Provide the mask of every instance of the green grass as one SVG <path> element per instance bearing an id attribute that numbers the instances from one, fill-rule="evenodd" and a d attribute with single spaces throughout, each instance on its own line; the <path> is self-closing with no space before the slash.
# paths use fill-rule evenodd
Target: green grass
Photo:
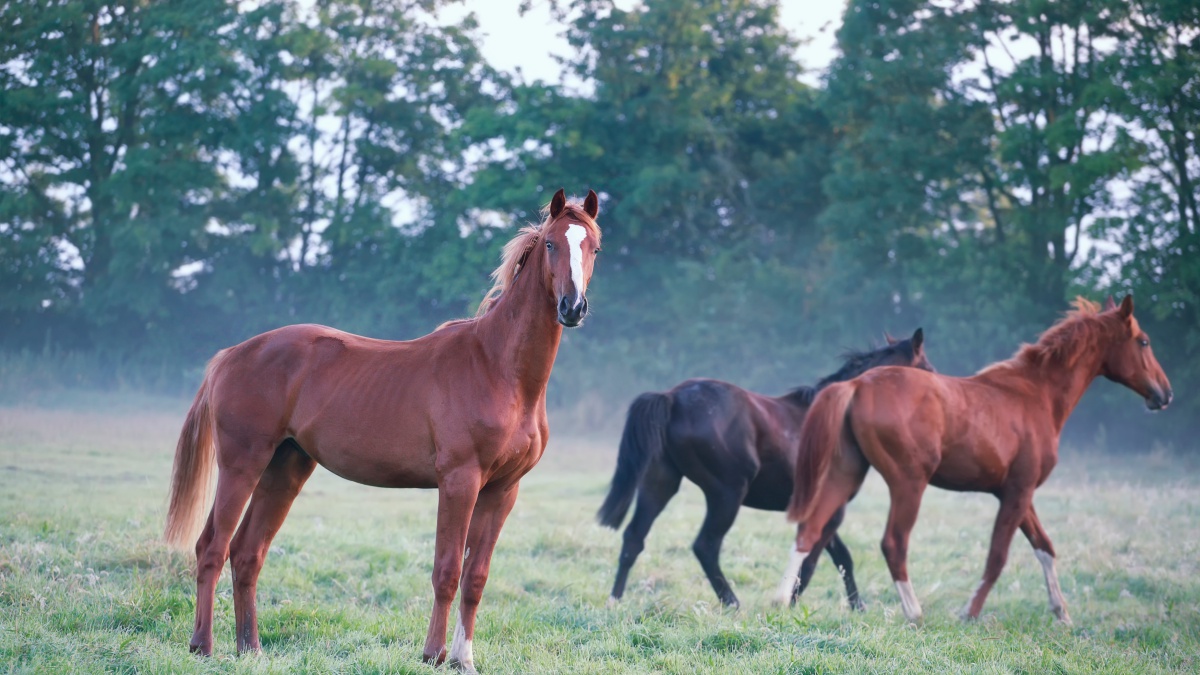
<path id="1" fill-rule="evenodd" d="M 993 498 L 929 491 L 911 545 L 910 572 L 927 617 L 922 627 L 907 626 L 878 548 L 887 506 L 886 489 L 874 474 L 852 507 L 841 532 L 857 559 L 859 583 L 869 611 L 853 615 L 846 609 L 840 581 L 826 559 L 799 608 L 779 611 L 768 600 L 787 559 L 792 531 L 781 515 L 744 510 L 724 546 L 723 565 L 743 604 L 737 613 L 721 609 L 689 548 L 704 513 L 700 491 L 687 484 L 656 525 L 619 608 L 605 609 L 621 536 L 593 523 L 616 453 L 612 440 L 554 438 L 543 462 L 526 480 L 496 552 L 475 638 L 476 664 L 486 673 L 1115 672 L 1195 671 L 1200 665 L 1200 550 L 1195 533 L 1200 509 L 1200 481 L 1195 468 L 1165 454 L 1099 458 L 1066 453 L 1055 476 L 1037 495 L 1039 512 L 1058 549 L 1061 580 L 1075 625 L 1067 628 L 1052 621 L 1038 564 L 1019 534 L 1006 569 L 978 622 L 963 624 L 954 615 L 979 580 L 995 509 Z M 436 496 L 432 491 L 388 491 L 356 485 L 317 470 L 272 548 L 258 587 L 263 655 L 236 657 L 228 573 L 218 587 L 215 658 L 204 660 L 187 654 L 194 612 L 191 556 L 166 550 L 159 541 L 171 455 L 183 410 L 164 406 L 111 406 L 104 412 L 0 408 L 0 670 L 50 672 L 435 672 L 419 662 L 432 597 L 430 583 Z"/>

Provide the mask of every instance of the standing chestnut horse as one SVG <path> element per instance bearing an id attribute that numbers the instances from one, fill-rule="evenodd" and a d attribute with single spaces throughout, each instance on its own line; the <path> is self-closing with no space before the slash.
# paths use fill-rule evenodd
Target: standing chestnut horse
<path id="1" fill-rule="evenodd" d="M 849 354 L 842 368 L 813 387 L 803 386 L 779 398 L 760 395 L 722 381 L 707 379 L 686 380 L 667 392 L 644 393 L 631 404 L 619 448 L 618 460 L 610 491 L 597 516 L 601 524 L 616 529 L 621 524 L 637 492 L 637 508 L 623 535 L 623 544 L 611 596 L 613 603 L 622 597 L 630 570 L 644 546 L 646 534 L 686 477 L 703 489 L 708 511 L 692 549 L 720 600 L 727 606 L 738 606 L 738 600 L 719 566 L 720 548 L 742 505 L 772 511 L 785 511 L 789 502 L 799 430 L 814 397 L 824 386 L 856 377 L 871 368 L 892 364 L 933 370 L 923 351 L 923 332 L 919 327 L 910 339 L 896 341 L 888 337 L 886 347 Z M 839 511 L 830 522 L 817 548 L 825 548 L 843 575 L 850 607 L 861 609 L 849 551 L 835 532 L 842 516 Z M 785 589 L 781 602 L 793 601 L 806 588 L 820 557 L 806 559 L 798 584 Z"/>
<path id="2" fill-rule="evenodd" d="M 1068 316 L 1042 334 L 1037 344 L 1023 346 L 1013 358 L 993 365 L 970 377 L 958 378 L 905 368 L 877 368 L 850 382 L 832 385 L 819 394 L 804 424 L 789 517 L 800 522 L 788 574 L 793 576 L 820 537 L 825 523 L 856 494 L 870 466 L 877 468 L 890 489 L 891 505 L 882 548 L 908 621 L 919 622 L 923 615 L 907 573 L 907 548 L 924 490 L 929 484 L 949 490 L 987 492 L 1001 500 L 983 579 L 962 612 L 963 618 L 977 618 L 1005 563 L 1012 539 L 1018 526 L 1029 541 L 1043 569 L 1052 611 L 1062 622 L 1071 622 L 1055 573 L 1055 551 L 1033 508 L 1033 493 L 1049 476 L 1057 461 L 1059 436 L 1066 420 L 1093 380 L 1100 374 L 1137 392 L 1152 411 L 1167 407 L 1172 398 L 1171 387 L 1133 313 L 1133 297 L 1127 296 L 1118 308 L 1111 300 L 1103 313 L 1096 304 L 1080 298 Z"/>
<path id="3" fill-rule="evenodd" d="M 257 579 L 270 544 L 297 495 L 318 463 L 341 477 L 371 486 L 439 489 L 433 576 L 434 602 L 423 658 L 434 665 L 444 662 L 449 609 L 461 580 L 463 592 L 449 660 L 460 668 L 473 672 L 472 642 L 478 608 L 498 535 L 517 497 L 518 481 L 540 460 L 548 439 L 545 392 L 564 326 L 578 326 L 588 310 L 585 294 L 600 244 L 597 195 L 591 191 L 582 205 L 568 204 L 561 189 L 554 195 L 541 226 L 525 228 L 504 247 L 502 264 L 476 318 L 450 322 L 428 336 L 404 342 L 370 339 L 315 325 L 290 326 L 265 333 L 215 355 L 187 417 L 177 446 L 165 538 L 174 545 L 195 544 L 197 559 L 196 621 L 190 649 L 208 656 L 213 648 L 212 622 L 215 585 L 227 558 L 231 558 L 238 651 L 260 651 L 255 599 Z M 214 504 L 197 541 L 214 456 L 219 470 Z"/>

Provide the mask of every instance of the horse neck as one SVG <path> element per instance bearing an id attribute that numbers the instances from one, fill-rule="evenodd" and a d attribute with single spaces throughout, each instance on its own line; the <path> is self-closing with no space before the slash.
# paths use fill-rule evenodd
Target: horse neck
<path id="1" fill-rule="evenodd" d="M 1049 409 L 1057 432 L 1061 433 L 1066 421 L 1091 384 L 1100 373 L 1103 359 L 1103 352 L 1096 343 L 1101 339 L 1094 336 L 1084 338 L 1090 344 L 1080 345 L 1080 350 L 1087 349 L 1086 353 L 1075 360 L 1074 366 L 1058 358 L 1038 363 L 1023 362 L 1014 370 L 1024 379 L 1028 381 L 1041 391 L 1045 400 L 1049 403 Z"/>
<path id="2" fill-rule="evenodd" d="M 531 256 L 535 260 L 521 271 L 492 307 L 478 321 L 479 330 L 489 361 L 516 380 L 518 386 L 527 398 L 541 398 L 544 394 L 556 356 L 562 333 L 562 326 L 557 322 L 552 301 L 548 297 L 541 283 L 544 257 L 535 250 Z"/>

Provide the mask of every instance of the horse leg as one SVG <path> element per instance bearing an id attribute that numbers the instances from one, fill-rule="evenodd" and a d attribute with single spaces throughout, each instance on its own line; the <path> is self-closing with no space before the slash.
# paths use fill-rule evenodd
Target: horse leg
<path id="1" fill-rule="evenodd" d="M 835 534 L 826 548 L 843 578 L 848 602 L 851 610 L 865 611 L 865 606 L 859 594 L 854 576 L 854 564 L 850 552 L 840 537 Z"/>
<path id="2" fill-rule="evenodd" d="M 890 484 L 891 506 L 881 548 L 901 600 L 902 611 L 909 622 L 918 624 L 922 619 L 922 610 L 913 590 L 907 571 L 907 557 L 909 537 L 916 521 L 926 483 L 905 481 Z"/>
<path id="3" fill-rule="evenodd" d="M 1001 502 L 994 528 L 983 579 L 964 608 L 960 611 L 960 616 L 965 619 L 974 619 L 978 617 L 989 592 L 998 578 L 1006 562 L 1012 539 L 1018 527 L 1025 518 L 1032 505 L 1032 489 L 1008 494 L 1001 497 Z"/>
<path id="4" fill-rule="evenodd" d="M 794 604 L 799 595 L 798 584 L 808 584 L 799 578 L 805 563 L 809 564 L 808 578 L 810 578 L 817 562 L 809 562 L 810 554 L 815 551 L 819 553 L 835 535 L 845 505 L 857 492 L 866 476 L 868 465 L 858 461 L 832 466 L 826 479 L 820 488 L 809 520 L 798 524 L 795 542 L 789 563 L 775 596 L 775 602 L 779 604 Z M 838 521 L 829 527 L 833 520 Z"/>
<path id="5" fill-rule="evenodd" d="M 813 550 L 826 549 L 845 583 L 847 596 L 851 609 L 860 610 L 865 609 L 859 595 L 853 575 L 853 562 L 850 552 L 836 533 L 844 517 L 845 507 L 834 513 L 824 528 L 822 537 Z M 799 576 L 800 580 L 793 595 L 792 604 L 794 604 L 803 593 L 809 584 L 820 559 L 820 555 L 810 555 L 805 558 L 801 566 Z"/>
<path id="6" fill-rule="evenodd" d="M 728 485 L 721 486 L 705 491 L 707 510 L 706 516 L 699 533 L 693 545 L 693 550 L 719 599 L 724 605 L 737 608 L 740 604 L 719 566 L 719 554 L 724 538 L 733 524 L 748 486 L 744 480 L 739 487 L 731 489 Z"/>
<path id="7" fill-rule="evenodd" d="M 1042 567 L 1048 591 L 1050 607 L 1057 618 L 1069 626 L 1072 622 L 1059 584 L 1055 566 L 1056 554 L 1052 543 L 1043 528 L 1032 504 L 1030 504 L 1020 527 L 1034 549 L 1034 553 Z"/>
<path id="8" fill-rule="evenodd" d="M 480 493 L 471 518 L 466 544 L 464 568 L 462 578 L 458 621 L 454 631 L 448 662 L 452 666 L 469 673 L 475 673 L 472 645 L 478 608 L 489 573 L 490 561 L 502 527 L 516 500 L 519 485 L 515 484 L 503 488 L 485 489 Z"/>
<path id="9" fill-rule="evenodd" d="M 230 563 L 233 574 L 234 603 L 238 652 L 261 652 L 256 609 L 256 592 L 257 580 L 274 537 L 282 525 L 294 500 L 315 468 L 316 462 L 295 444 L 285 443 L 278 448 L 253 493 L 249 507 L 235 535 L 230 548 Z"/>
<path id="10" fill-rule="evenodd" d="M 446 657 L 446 632 L 451 604 L 457 591 L 463 564 L 464 547 L 472 513 L 479 495 L 480 477 L 478 470 L 469 469 L 443 478 L 439 487 L 439 499 L 435 545 L 435 556 L 432 582 L 434 593 L 434 603 L 423 653 L 424 662 L 437 666 L 443 663 Z"/>
<path id="11" fill-rule="evenodd" d="M 629 572 L 638 556 L 644 549 L 644 540 L 653 523 L 665 508 L 670 499 L 676 494 L 681 484 L 682 475 L 666 458 L 660 458 L 650 465 L 638 489 L 637 501 L 633 515 L 623 534 L 623 544 L 616 577 L 609 602 L 611 606 L 620 600 L 624 592 Z"/>
<path id="12" fill-rule="evenodd" d="M 219 433 L 217 446 L 219 472 L 213 506 L 206 526 L 196 546 L 197 560 L 197 586 L 195 627 L 189 646 L 191 652 L 209 656 L 213 647 L 213 615 L 216 586 L 229 553 L 230 542 L 245 507 L 272 455 L 265 446 L 255 447 L 253 443 L 241 443 L 225 434 Z M 241 465 L 221 465 L 221 457 L 237 457 Z M 235 448 L 244 452 L 220 454 L 222 450 Z"/>

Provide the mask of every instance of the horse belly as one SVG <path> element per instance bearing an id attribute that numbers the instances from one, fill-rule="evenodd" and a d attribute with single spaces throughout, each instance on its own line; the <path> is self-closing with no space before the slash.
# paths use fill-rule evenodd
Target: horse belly
<path id="1" fill-rule="evenodd" d="M 937 487 L 950 490 L 991 492 L 1002 486 L 1007 472 L 1007 466 L 991 448 L 951 448 L 943 454 L 942 460 L 931 478 L 930 483 Z"/>
<path id="2" fill-rule="evenodd" d="M 322 466 L 342 478 L 367 485 L 392 488 L 436 488 L 437 480 L 432 445 L 416 439 L 403 440 L 396 436 L 386 435 L 382 438 L 358 429 L 344 429 L 340 431 L 325 430 L 320 435 L 299 433 L 295 438 L 298 444 Z"/>
<path id="3" fill-rule="evenodd" d="M 787 509 L 793 489 L 793 481 L 787 471 L 762 471 L 755 478 L 750 485 L 746 496 L 743 501 L 744 506 L 769 511 L 783 511 Z"/>

